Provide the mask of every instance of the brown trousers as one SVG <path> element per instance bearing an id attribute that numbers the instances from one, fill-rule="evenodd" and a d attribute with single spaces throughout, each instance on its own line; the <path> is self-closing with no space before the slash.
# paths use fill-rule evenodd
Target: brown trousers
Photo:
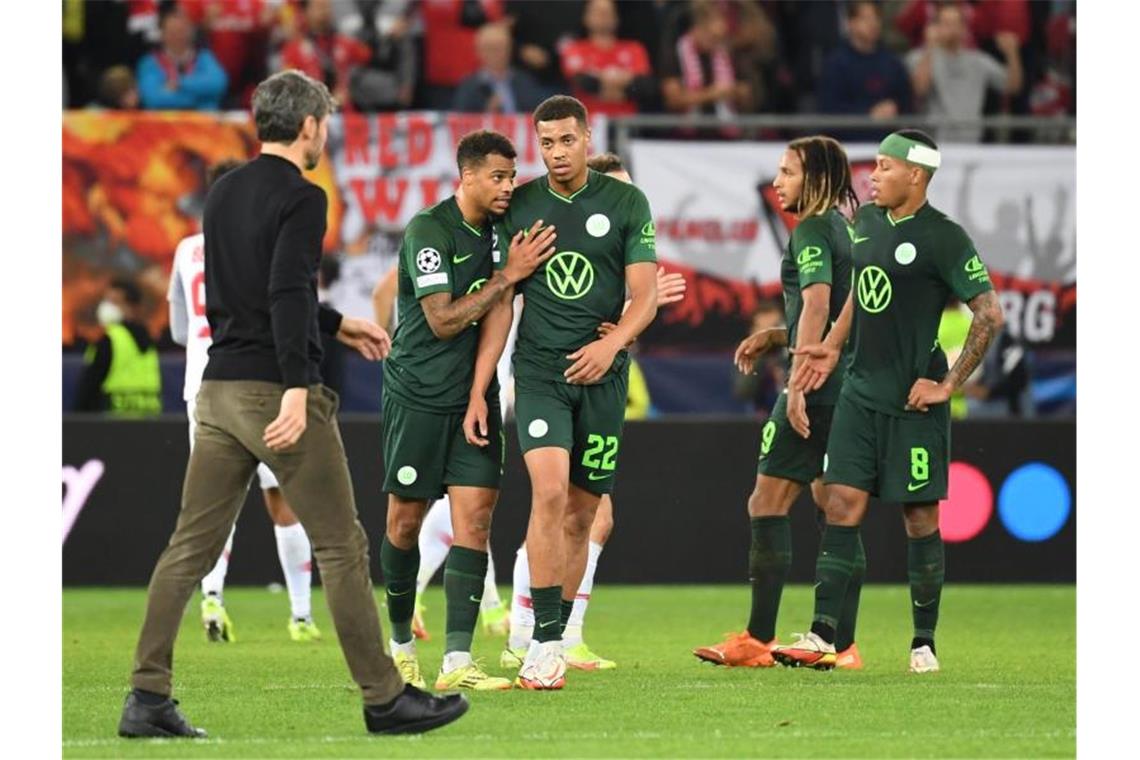
<path id="1" fill-rule="evenodd" d="M 146 615 L 137 646 L 132 683 L 137 688 L 166 695 L 171 693 L 173 648 L 185 608 L 199 582 L 215 564 L 243 504 L 258 461 L 266 463 L 278 478 L 284 495 L 309 535 L 340 644 L 352 676 L 362 690 L 365 704 L 381 704 L 396 698 L 404 684 L 391 658 L 385 652 L 369 570 L 368 540 L 357 515 L 348 466 L 336 419 L 338 396 L 323 386 L 309 386 L 306 429 L 298 442 L 285 452 L 273 452 L 262 441 L 265 427 L 277 417 L 284 388 L 277 384 L 252 381 L 204 381 L 198 396 L 196 438 L 184 481 L 181 509 L 174 534 L 158 561 L 149 584 Z"/>

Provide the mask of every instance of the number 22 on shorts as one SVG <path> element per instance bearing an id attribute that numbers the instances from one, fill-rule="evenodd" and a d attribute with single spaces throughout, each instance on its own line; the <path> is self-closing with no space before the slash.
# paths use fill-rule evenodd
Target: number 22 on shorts
<path id="1" fill-rule="evenodd" d="M 583 454 L 582 465 L 595 471 L 600 470 L 605 472 L 592 472 L 587 476 L 591 480 L 600 480 L 611 476 L 616 467 L 615 458 L 620 443 L 616 436 L 603 436 L 595 434 L 590 434 L 587 439 L 588 448 Z"/>

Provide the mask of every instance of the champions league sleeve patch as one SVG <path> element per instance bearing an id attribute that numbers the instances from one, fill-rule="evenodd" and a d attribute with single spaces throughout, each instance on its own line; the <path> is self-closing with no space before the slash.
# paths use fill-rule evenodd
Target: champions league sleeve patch
<path id="1" fill-rule="evenodd" d="M 425 274 L 430 274 L 439 270 L 442 260 L 440 253 L 435 248 L 425 247 L 420 250 L 416 255 L 416 265 L 418 270 Z"/>

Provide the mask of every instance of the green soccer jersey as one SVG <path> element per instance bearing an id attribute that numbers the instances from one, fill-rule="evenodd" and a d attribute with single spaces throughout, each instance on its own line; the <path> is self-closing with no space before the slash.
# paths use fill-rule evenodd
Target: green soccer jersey
<path id="1" fill-rule="evenodd" d="M 513 361 L 516 376 L 566 382 L 563 373 L 572 363 L 566 356 L 598 338 L 597 329 L 602 322 L 619 322 L 625 297 L 625 266 L 640 262 L 655 262 L 655 230 L 648 202 L 640 188 L 591 170 L 586 184 L 571 196 L 563 196 L 551 188 L 545 175 L 518 187 L 503 221 L 500 236 L 505 251 L 514 232 L 530 228 L 537 220 L 556 227 L 556 254 L 516 288 L 525 298 Z M 610 370 L 600 382 L 608 382 L 624 371 L 629 358 L 625 350 L 617 354 Z"/>
<path id="2" fill-rule="evenodd" d="M 849 343 L 852 357 L 842 391 L 867 407 L 895 416 L 925 416 L 922 412 L 905 411 L 906 400 L 915 381 L 923 377 L 941 381 L 947 371 L 945 356 L 936 343 L 942 311 L 951 295 L 965 303 L 992 288 L 988 273 L 965 230 L 927 203 L 911 216 L 892 221 L 886 209 L 867 204 L 856 213 L 852 243 L 855 299 L 852 331 Z"/>
<path id="3" fill-rule="evenodd" d="M 851 252 L 849 227 L 844 217 L 834 208 L 821 215 L 809 217 L 801 221 L 793 231 L 781 267 L 781 277 L 784 297 L 788 347 L 793 349 L 797 344 L 798 325 L 803 307 L 802 290 L 814 284 L 827 284 L 831 286 L 828 320 L 823 331 L 825 335 L 840 314 L 848 296 L 851 280 Z M 808 405 L 835 405 L 842 383 L 842 374 L 836 371 L 827 381 L 824 386 L 806 397 Z M 840 360 L 840 367 L 845 366 L 848 358 L 846 348 Z"/>
<path id="4" fill-rule="evenodd" d="M 442 412 L 465 410 L 473 378 L 479 331 L 474 323 L 448 340 L 437 338 L 431 330 L 419 299 L 434 293 L 448 292 L 454 300 L 478 290 L 504 262 L 497 235 L 489 223 L 477 228 L 470 225 L 463 218 L 455 198 L 451 197 L 418 213 L 405 229 L 398 264 L 398 325 L 393 338 L 391 352 L 384 365 L 384 390 L 409 408 Z M 498 397 L 498 383 L 493 379 L 487 393 L 488 398 Z"/>

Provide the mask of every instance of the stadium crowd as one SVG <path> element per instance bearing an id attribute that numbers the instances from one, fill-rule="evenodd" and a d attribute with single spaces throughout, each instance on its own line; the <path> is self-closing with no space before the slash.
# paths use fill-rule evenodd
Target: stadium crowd
<path id="1" fill-rule="evenodd" d="M 346 109 L 368 112 L 423 109 L 526 113 L 551 93 L 570 92 L 595 112 L 616 116 L 640 113 L 706 113 L 726 118 L 745 113 L 865 114 L 878 119 L 911 113 L 967 118 L 985 113 L 1075 115 L 1075 2 L 1068 0 L 788 2 L 773 0 L 568 0 L 555 2 L 482 0 L 64 0 L 64 108 L 216 110 L 248 108 L 253 86 L 271 72 L 295 67 L 325 82 Z M 969 129 L 940 137 L 977 141 L 982 131 Z"/>

